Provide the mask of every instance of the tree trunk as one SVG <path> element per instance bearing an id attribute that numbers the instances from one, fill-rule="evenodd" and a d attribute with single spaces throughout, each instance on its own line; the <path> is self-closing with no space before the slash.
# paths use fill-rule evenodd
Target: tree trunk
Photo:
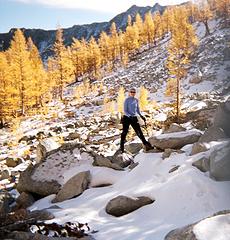
<path id="1" fill-rule="evenodd" d="M 179 123 L 180 111 L 180 79 L 178 76 L 177 81 L 177 96 L 176 109 L 177 119 L 177 123 Z"/>
<path id="2" fill-rule="evenodd" d="M 210 35 L 210 29 L 209 31 L 208 21 L 207 20 L 203 22 L 205 26 L 206 31 L 205 36 Z"/>

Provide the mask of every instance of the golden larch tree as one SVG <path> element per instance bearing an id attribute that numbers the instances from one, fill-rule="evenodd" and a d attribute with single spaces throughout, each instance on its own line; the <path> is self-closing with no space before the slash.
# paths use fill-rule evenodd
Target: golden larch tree
<path id="1" fill-rule="evenodd" d="M 117 31 L 116 24 L 113 22 L 110 29 L 110 58 L 114 66 L 115 62 L 115 61 L 119 55 L 119 36 Z"/>
<path id="2" fill-rule="evenodd" d="M 44 96 L 48 91 L 51 87 L 49 84 L 46 72 L 45 72 L 41 58 L 39 52 L 37 48 L 34 44 L 31 38 L 29 38 L 27 42 L 28 49 L 29 53 L 29 57 L 31 62 L 31 66 L 33 70 L 32 75 L 34 87 L 34 94 L 35 102 L 37 107 L 43 106 L 43 101 L 42 101 Z"/>
<path id="3" fill-rule="evenodd" d="M 140 47 L 139 34 L 138 28 L 137 25 L 133 24 L 132 26 L 131 16 L 129 14 L 128 19 L 128 25 L 124 34 L 124 42 L 125 50 L 128 54 L 137 49 Z"/>
<path id="4" fill-rule="evenodd" d="M 149 12 L 145 14 L 144 22 L 143 27 L 143 31 L 144 41 L 146 44 L 147 42 L 149 47 L 150 47 L 152 42 L 153 42 L 154 36 L 154 24 L 152 15 L 150 11 Z"/>
<path id="5" fill-rule="evenodd" d="M 91 38 L 88 45 L 89 53 L 88 60 L 88 64 L 89 72 L 91 72 L 93 77 L 96 78 L 98 78 L 99 74 L 99 70 L 101 66 L 102 59 L 100 50 L 99 46 L 96 41 L 92 36 Z"/>
<path id="6" fill-rule="evenodd" d="M 59 28 L 56 33 L 56 40 L 53 48 L 54 54 L 53 60 L 55 65 L 56 79 L 56 85 L 58 96 L 62 101 L 63 99 L 63 94 L 64 88 L 68 82 L 69 83 L 73 78 L 74 70 L 73 65 L 71 59 L 71 52 L 65 47 L 63 37 L 63 30 Z"/>
<path id="7" fill-rule="evenodd" d="M 20 113 L 24 115 L 30 107 L 35 104 L 34 97 L 35 86 L 33 76 L 33 70 L 30 58 L 30 54 L 27 47 L 26 40 L 21 30 L 17 29 L 13 38 L 11 42 L 10 47 L 7 52 L 10 67 L 10 71 L 12 75 L 13 80 L 14 89 L 16 89 L 14 96 L 18 98 L 19 106 Z"/>
<path id="8" fill-rule="evenodd" d="M 148 104 L 148 97 L 149 93 L 147 89 L 143 86 L 140 87 L 139 96 L 139 102 L 140 110 L 142 111 L 146 110 L 146 108 Z"/>
<path id="9" fill-rule="evenodd" d="M 198 42 L 197 38 L 195 34 L 195 31 L 192 26 L 189 22 L 187 12 L 184 7 L 177 7 L 174 11 L 172 24 L 172 28 L 171 33 L 172 37 L 168 47 L 168 53 L 167 66 L 169 73 L 170 77 L 168 81 L 168 89 L 170 86 L 171 88 L 173 81 L 176 87 L 175 91 L 176 93 L 176 109 L 177 121 L 179 121 L 180 111 L 180 105 L 181 83 L 182 79 L 186 76 L 186 69 L 188 62 L 189 64 L 189 59 L 194 51 L 196 46 L 197 46 Z"/>
<path id="10" fill-rule="evenodd" d="M 122 115 L 124 112 L 124 106 L 125 96 L 125 92 L 124 87 L 120 87 L 119 92 L 118 90 L 117 103 L 117 111 L 121 113 Z"/>

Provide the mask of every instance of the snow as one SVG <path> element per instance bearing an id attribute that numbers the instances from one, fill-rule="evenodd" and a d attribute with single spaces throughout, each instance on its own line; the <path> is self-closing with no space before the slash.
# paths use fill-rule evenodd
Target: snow
<path id="1" fill-rule="evenodd" d="M 211 179 L 192 165 L 192 163 L 197 158 L 192 156 L 188 157 L 186 153 L 178 154 L 172 154 L 167 160 L 163 160 L 160 153 L 140 153 L 135 157 L 134 161 L 140 163 L 132 170 L 118 171 L 101 167 L 91 167 L 90 171 L 93 177 L 90 188 L 78 197 L 56 204 L 61 209 L 49 209 L 55 216 L 54 222 L 63 223 L 67 221 L 78 221 L 83 223 L 87 222 L 92 230 L 98 230 L 98 233 L 94 234 L 95 239 L 100 240 L 108 239 L 113 240 L 121 239 L 124 240 L 136 239 L 145 240 L 154 239 L 163 240 L 166 234 L 173 229 L 198 221 L 218 211 L 230 208 L 230 193 L 229 182 L 217 182 Z M 119 195 L 125 195 L 130 197 L 147 196 L 156 200 L 154 203 L 143 207 L 127 215 L 118 218 L 108 215 L 105 211 L 105 207 L 109 200 Z M 29 210 L 34 210 L 48 208 L 52 206 L 51 201 L 54 197 L 53 194 L 34 203 Z M 91 188 L 95 186 L 105 183 L 114 185 L 103 187 Z M 176 171 L 169 173 L 169 170 L 176 166 L 180 166 Z"/>
<path id="2" fill-rule="evenodd" d="M 157 114 L 155 117 L 154 115 L 154 120 L 159 121 L 165 121 L 167 118 L 167 114 L 163 113 L 161 113 Z"/>
<path id="3" fill-rule="evenodd" d="M 229 240 L 230 238 L 230 213 L 225 215 L 220 215 L 205 219 L 194 226 L 193 231 L 196 236 L 197 240 L 223 240 Z"/>
<path id="4" fill-rule="evenodd" d="M 203 173 L 191 164 L 203 156 L 209 157 L 212 152 L 223 146 L 224 142 L 210 142 L 208 151 L 190 156 L 193 144 L 188 144 L 181 149 L 184 153 L 173 152 L 167 159 L 162 160 L 162 153 L 143 153 L 142 151 L 135 157 L 134 162 L 139 163 L 132 171 L 128 167 L 123 171 L 117 171 L 109 168 L 92 166 L 93 159 L 89 154 L 78 151 L 64 151 L 49 157 L 32 177 L 39 180 L 56 180 L 62 185 L 75 175 L 83 171 L 90 171 L 91 177 L 89 188 L 81 196 L 56 204 L 59 208 L 49 210 L 55 215 L 54 221 L 61 223 L 68 221 L 88 222 L 92 230 L 100 231 L 94 235 L 96 240 L 102 240 L 106 239 L 113 240 L 117 239 L 128 240 L 132 239 L 145 240 L 155 239 L 162 240 L 169 231 L 193 223 L 222 210 L 230 209 L 230 182 L 217 182 L 209 177 L 209 173 Z M 53 132 L 51 128 L 62 127 L 64 132 L 61 136 L 67 136 L 71 130 L 65 128 L 68 123 L 73 124 L 79 120 L 92 126 L 80 127 L 73 129 L 83 138 L 97 142 L 107 137 L 113 137 L 120 134 L 118 129 L 108 127 L 91 135 L 92 131 L 100 129 L 101 125 L 100 118 L 94 118 L 94 124 L 90 121 L 96 114 L 110 117 L 102 113 L 103 105 L 98 106 L 94 105 L 97 100 L 102 100 L 108 93 L 107 89 L 115 90 L 122 85 L 127 89 L 131 85 L 139 86 L 144 85 L 150 89 L 149 100 L 157 101 L 157 109 L 152 111 L 154 120 L 165 121 L 167 117 L 167 113 L 173 109 L 165 105 L 171 103 L 173 99 L 165 96 L 166 82 L 168 76 L 164 66 L 167 55 L 166 47 L 168 38 L 162 41 L 158 46 L 147 50 L 140 54 L 138 60 L 129 62 L 127 68 L 121 68 L 113 72 L 103 79 L 104 83 L 105 94 L 98 96 L 90 95 L 85 97 L 87 107 L 74 100 L 67 106 L 56 101 L 50 102 L 49 106 L 51 110 L 45 120 L 39 115 L 24 120 L 18 130 L 18 135 L 34 136 L 39 132 L 50 133 L 56 137 L 60 135 Z M 191 65 L 191 72 L 188 72 L 188 77 L 182 81 L 181 86 L 183 94 L 182 107 L 185 111 L 196 111 L 206 107 L 215 99 L 211 94 L 215 89 L 220 90 L 228 85 L 223 83 L 226 79 L 229 61 L 222 61 L 223 56 L 224 41 L 228 36 L 228 29 L 217 29 L 218 21 L 208 21 L 212 35 L 205 37 L 205 28 L 203 24 L 197 25 L 197 33 L 200 40 L 200 51 L 195 61 Z M 156 201 L 129 214 L 118 218 L 108 215 L 105 211 L 105 207 L 109 200 L 119 195 L 126 195 L 130 197 L 148 196 Z M 229 233 L 229 215 L 205 219 L 194 227 L 198 240 L 226 240 Z M 8 156 L 22 156 L 29 146 L 22 143 L 12 147 L 4 146 L 9 140 L 19 140 L 9 132 L 0 129 L 0 160 L 4 160 Z M 200 131 L 192 129 L 194 125 L 190 122 L 183 125 L 188 131 L 166 134 L 161 134 L 162 130 L 153 132 L 157 138 L 183 137 L 201 133 Z M 111 155 L 115 152 L 120 139 L 113 139 L 106 144 L 90 145 L 106 156 Z M 54 205 L 50 202 L 56 195 L 51 195 L 35 202 L 30 208 L 32 210 L 48 208 Z M 9 169 L 13 171 L 23 171 L 31 161 L 26 161 L 14 168 Z M 200 75 L 202 82 L 195 84 L 188 82 L 196 74 Z M 195 99 L 197 93 L 207 93 L 206 101 Z M 75 114 L 72 120 L 67 119 L 64 110 Z M 7 185 L 9 180 L 2 180 L 0 184 Z M 170 173 L 168 172 L 178 165 L 178 169 Z M 37 142 L 30 145 L 36 147 Z M 116 93 L 111 98 L 115 99 Z M 194 100 L 189 100 L 191 95 Z M 71 95 L 71 91 L 67 94 Z"/>
<path id="5" fill-rule="evenodd" d="M 188 112 L 196 111 L 201 109 L 207 107 L 207 104 L 202 101 L 192 100 L 188 101 L 187 101 L 182 104 L 181 109 L 185 109 Z"/>
<path id="6" fill-rule="evenodd" d="M 165 133 L 157 136 L 156 138 L 160 140 L 161 139 L 179 138 L 182 138 L 194 135 L 196 135 L 200 136 L 202 132 L 201 131 L 197 129 L 192 129 L 194 130 L 181 131 L 181 132 Z"/>

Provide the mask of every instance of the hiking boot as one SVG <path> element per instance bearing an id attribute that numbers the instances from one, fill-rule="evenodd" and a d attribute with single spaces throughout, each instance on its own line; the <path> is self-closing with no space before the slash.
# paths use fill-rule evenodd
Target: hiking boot
<path id="1" fill-rule="evenodd" d="M 153 146 L 148 142 L 146 142 L 143 147 L 144 150 L 147 151 L 154 149 L 153 148 Z"/>

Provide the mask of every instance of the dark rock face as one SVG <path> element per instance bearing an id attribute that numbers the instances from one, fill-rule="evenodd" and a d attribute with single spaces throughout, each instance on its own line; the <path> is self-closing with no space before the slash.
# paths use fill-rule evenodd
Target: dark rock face
<path id="1" fill-rule="evenodd" d="M 75 25 L 69 28 L 64 29 L 63 34 L 64 39 L 66 45 L 70 45 L 72 42 L 72 38 L 80 39 L 84 38 L 88 40 L 92 37 L 99 38 L 101 32 L 104 31 L 108 33 L 111 25 L 114 22 L 119 30 L 125 30 L 127 23 L 128 15 L 130 15 L 133 20 L 138 12 L 142 17 L 149 11 L 154 12 L 158 11 L 162 13 L 166 7 L 156 4 L 152 7 L 148 6 L 149 7 L 139 7 L 134 5 L 126 11 L 116 16 L 108 22 L 95 23 L 89 24 L 79 25 Z M 33 41 L 38 48 L 41 54 L 43 59 L 47 59 L 48 56 L 52 55 L 52 51 L 51 48 L 54 43 L 55 39 L 55 30 L 31 29 L 24 29 L 24 28 L 20 30 L 22 30 L 27 38 L 31 37 Z M 10 47 L 10 41 L 12 40 L 14 33 L 17 29 L 11 29 L 8 33 L 0 34 L 0 41 L 3 45 L 2 47 L 4 51 Z"/>
<path id="2" fill-rule="evenodd" d="M 6 191 L 2 191 L 1 193 L 0 191 L 0 214 L 4 214 L 9 212 L 10 210 L 10 204 L 11 204 L 13 199 L 11 195 Z"/>

